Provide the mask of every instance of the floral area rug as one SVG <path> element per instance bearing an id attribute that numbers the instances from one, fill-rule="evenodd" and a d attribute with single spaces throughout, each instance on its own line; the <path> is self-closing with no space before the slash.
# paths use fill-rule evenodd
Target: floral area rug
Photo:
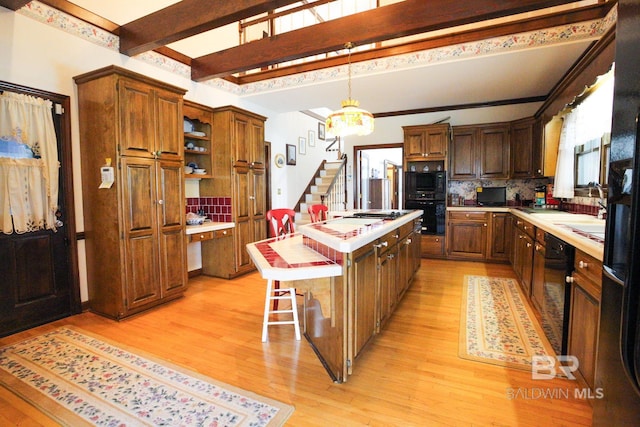
<path id="1" fill-rule="evenodd" d="M 0 349 L 0 384 L 11 390 L 63 425 L 134 426 L 154 425 L 175 426 L 282 426 L 293 412 L 293 407 L 222 383 L 188 370 L 148 356 L 142 356 L 77 328 L 65 327 Z"/>
<path id="2" fill-rule="evenodd" d="M 515 279 L 478 276 L 465 276 L 461 315 L 460 340 L 459 354 L 461 358 L 530 371 L 532 356 L 546 356 L 555 357 L 555 353 L 519 290 Z"/>

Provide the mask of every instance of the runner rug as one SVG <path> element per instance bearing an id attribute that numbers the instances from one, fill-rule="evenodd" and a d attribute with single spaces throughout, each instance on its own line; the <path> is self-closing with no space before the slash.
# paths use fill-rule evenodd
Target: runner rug
<path id="1" fill-rule="evenodd" d="M 194 372 L 128 349 L 76 328 L 65 327 L 0 349 L 0 383 L 20 396 L 63 425 L 137 426 L 142 425 L 187 426 L 282 426 L 293 411 L 293 407 L 217 381 Z"/>
<path id="2" fill-rule="evenodd" d="M 526 302 L 520 294 L 516 280 L 509 278 L 499 278 L 480 276 L 465 276 L 461 315 L 459 357 L 466 359 L 519 369 L 531 371 L 532 355 L 555 357 L 555 353 Z"/>

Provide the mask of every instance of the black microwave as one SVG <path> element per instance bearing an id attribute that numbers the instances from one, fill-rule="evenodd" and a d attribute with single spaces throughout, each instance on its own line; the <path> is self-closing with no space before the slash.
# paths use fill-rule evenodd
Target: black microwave
<path id="1" fill-rule="evenodd" d="M 406 194 L 411 197 L 430 198 L 438 200 L 444 200 L 446 197 L 446 171 L 422 172 L 415 172 L 411 171 L 405 173 L 405 186 Z"/>

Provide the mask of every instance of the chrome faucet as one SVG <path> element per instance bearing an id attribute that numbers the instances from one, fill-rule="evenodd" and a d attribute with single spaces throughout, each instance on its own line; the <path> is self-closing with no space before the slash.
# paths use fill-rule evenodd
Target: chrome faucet
<path id="1" fill-rule="evenodd" d="M 603 219 L 604 215 L 607 211 L 607 207 L 605 204 L 604 190 L 601 184 L 597 182 L 591 182 L 588 184 L 589 188 L 589 195 L 591 198 L 591 189 L 595 187 L 598 191 L 599 195 L 598 205 L 599 203 L 600 208 L 598 212 L 598 219 Z"/>

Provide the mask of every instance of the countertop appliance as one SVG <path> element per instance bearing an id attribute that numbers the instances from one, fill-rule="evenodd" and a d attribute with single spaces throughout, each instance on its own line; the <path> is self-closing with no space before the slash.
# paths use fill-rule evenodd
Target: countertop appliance
<path id="1" fill-rule="evenodd" d="M 476 198 L 478 206 L 506 206 L 506 187 L 476 187 Z"/>
<path id="2" fill-rule="evenodd" d="M 595 381 L 595 387 L 601 391 L 603 398 L 594 400 L 593 426 L 637 426 L 640 421 L 640 245 L 636 237 L 640 231 L 640 206 L 639 169 L 640 129 L 638 121 L 640 114 L 640 68 L 637 64 L 637 59 L 640 55 L 640 11 L 637 0 L 619 0 L 616 30 L 614 99 L 608 184 L 607 213 L 601 308 Z"/>
<path id="3" fill-rule="evenodd" d="M 545 248 L 544 273 L 542 310 L 541 315 L 545 333 L 557 355 L 567 355 L 569 317 L 571 294 L 571 287 L 567 278 L 571 276 L 573 269 L 575 249 L 571 246 L 549 233 L 545 233 Z"/>

